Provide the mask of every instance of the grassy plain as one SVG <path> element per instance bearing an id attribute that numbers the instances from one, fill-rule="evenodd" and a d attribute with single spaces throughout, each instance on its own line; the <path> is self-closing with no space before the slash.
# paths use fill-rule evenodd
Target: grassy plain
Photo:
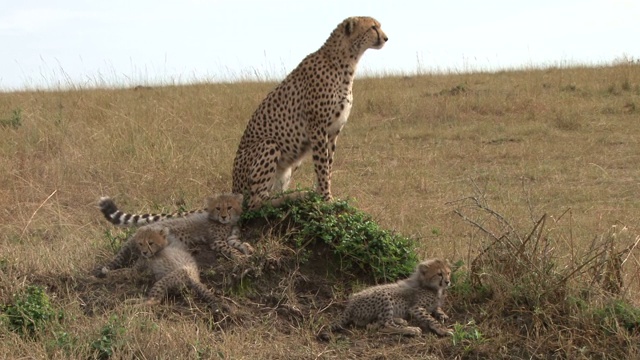
<path id="1" fill-rule="evenodd" d="M 1 326 L 0 358 L 169 358 L 280 359 L 349 358 L 396 359 L 424 358 L 428 353 L 444 358 L 613 358 L 625 355 L 640 357 L 638 326 L 627 331 L 606 322 L 558 329 L 545 306 L 535 307 L 538 316 L 524 332 L 503 326 L 500 317 L 515 316 L 509 327 L 525 319 L 476 304 L 461 306 L 450 303 L 467 299 L 454 293 L 445 309 L 466 335 L 454 340 L 427 335 L 417 339 L 387 338 L 361 331 L 329 343 L 316 342 L 315 332 L 339 313 L 334 304 L 321 303 L 302 319 L 283 320 L 277 310 L 261 306 L 262 316 L 219 328 L 197 302 L 179 306 L 166 304 L 150 310 L 127 305 L 125 300 L 143 297 L 147 284 L 140 279 L 108 284 L 92 278 L 89 271 L 113 255 L 112 237 L 95 204 L 101 195 L 113 196 L 123 209 L 140 212 L 200 207 L 208 194 L 230 190 L 232 161 L 246 121 L 274 83 L 241 82 L 129 89 L 89 89 L 0 93 L 0 303 L 9 304 L 31 284 L 44 286 L 54 308 L 65 314 L 32 340 Z M 465 270 L 493 240 L 480 229 L 489 229 L 496 237 L 513 235 L 509 225 L 526 237 L 543 214 L 548 214 L 541 238 L 551 243 L 543 252 L 554 254 L 554 266 L 570 269 L 593 244 L 616 234 L 617 250 L 633 245 L 640 229 L 640 64 L 624 64 L 615 66 L 536 69 L 487 73 L 397 76 L 358 79 L 354 85 L 354 109 L 338 141 L 333 178 L 333 196 L 353 199 L 351 203 L 374 217 L 384 227 L 415 238 L 420 258 L 439 256 L 466 263 Z M 624 254 L 620 273 L 624 286 L 615 296 L 632 303 L 640 296 L 640 256 L 635 249 Z M 309 161 L 294 176 L 293 182 L 307 188 L 314 183 L 313 171 Z M 505 217 L 509 226 L 474 204 L 472 198 L 479 199 L 492 211 Z M 337 285 L 335 303 L 341 303 L 346 295 Z M 598 301 L 584 303 L 597 314 Z"/>

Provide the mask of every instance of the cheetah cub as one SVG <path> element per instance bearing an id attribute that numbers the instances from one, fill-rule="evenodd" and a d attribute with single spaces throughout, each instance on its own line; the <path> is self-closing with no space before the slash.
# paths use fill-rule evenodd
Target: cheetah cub
<path id="1" fill-rule="evenodd" d="M 343 331 L 346 326 L 352 324 L 359 326 L 365 326 L 383 333 L 409 335 L 413 336 L 422 334 L 422 330 L 430 330 L 440 336 L 452 335 L 450 330 L 446 329 L 438 320 L 444 322 L 448 317 L 441 308 L 443 302 L 444 290 L 449 286 L 451 273 L 448 261 L 437 259 L 431 259 L 418 264 L 415 271 L 409 278 L 395 283 L 380 285 L 368 288 L 351 296 L 341 320 L 330 328 L 330 331 Z M 319 339 L 327 341 L 330 337 L 324 330 L 318 335 Z M 412 320 L 419 326 L 409 326 L 408 320 Z"/>
<path id="2" fill-rule="evenodd" d="M 99 205 L 102 212 L 107 220 L 116 225 L 128 227 L 143 224 L 148 224 L 138 229 L 148 228 L 156 230 L 160 230 L 165 227 L 171 230 L 167 236 L 169 243 L 177 242 L 182 243 L 188 249 L 198 244 L 209 244 L 211 249 L 234 261 L 245 261 L 254 251 L 253 246 L 240 240 L 240 230 L 237 225 L 242 212 L 242 194 L 220 194 L 208 199 L 206 210 L 195 210 L 187 213 L 134 215 L 124 213 L 118 209 L 110 198 L 104 197 L 100 200 Z M 102 277 L 110 271 L 123 267 L 127 263 L 137 258 L 139 254 L 133 245 L 133 241 L 127 241 L 111 262 L 95 271 L 97 277 Z"/>
<path id="3" fill-rule="evenodd" d="M 187 286 L 193 290 L 198 296 L 217 309 L 217 298 L 200 280 L 199 271 L 195 260 L 181 242 L 168 242 L 170 230 L 167 226 L 159 230 L 152 228 L 140 228 L 133 237 L 133 242 L 143 259 L 147 259 L 147 264 L 157 280 L 149 292 L 148 298 L 145 304 L 150 305 L 158 304 L 165 295 L 169 289 Z"/>

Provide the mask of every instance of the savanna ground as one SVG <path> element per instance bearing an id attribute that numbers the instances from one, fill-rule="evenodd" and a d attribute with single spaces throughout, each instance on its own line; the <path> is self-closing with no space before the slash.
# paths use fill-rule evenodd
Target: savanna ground
<path id="1" fill-rule="evenodd" d="M 95 205 L 100 196 L 111 195 L 123 209 L 140 212 L 200 207 L 209 194 L 230 190 L 232 164 L 237 144 L 252 112 L 274 84 L 249 82 L 109 90 L 89 89 L 0 93 L 0 301 L 6 313 L 34 284 L 45 290 L 54 316 L 31 337 L 11 327 L 7 315 L 2 316 L 0 358 L 192 358 L 259 359 L 368 358 L 374 359 L 451 358 L 639 358 L 640 256 L 634 246 L 640 233 L 640 65 L 623 64 L 614 66 L 537 69 L 490 73 L 378 77 L 355 80 L 352 116 L 338 141 L 333 178 L 333 194 L 371 215 L 381 226 L 415 239 L 418 258 L 445 257 L 460 266 L 445 307 L 457 336 L 442 339 L 430 334 L 417 338 L 388 337 L 358 330 L 322 343 L 315 339 L 317 330 L 336 319 L 349 293 L 366 285 L 365 280 L 329 275 L 317 257 L 288 269 L 227 287 L 226 274 L 208 270 L 203 279 L 239 309 L 238 313 L 222 320 L 191 295 L 173 297 L 153 309 L 134 305 L 147 291 L 151 279 L 127 272 L 105 280 L 92 277 L 90 271 L 113 255 L 126 233 L 107 224 Z M 313 186 L 313 171 L 308 160 L 292 180 L 303 187 Z M 266 230 L 251 238 L 259 248 L 278 247 L 277 238 Z"/>

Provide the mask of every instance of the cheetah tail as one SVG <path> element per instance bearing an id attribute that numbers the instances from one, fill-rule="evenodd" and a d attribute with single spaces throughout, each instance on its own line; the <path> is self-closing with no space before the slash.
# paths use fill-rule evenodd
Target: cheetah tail
<path id="1" fill-rule="evenodd" d="M 124 227 L 128 227 L 144 225 L 156 222 L 175 217 L 184 216 L 188 213 L 162 214 L 131 214 L 125 213 L 118 209 L 118 208 L 112 199 L 108 197 L 101 197 L 98 205 L 105 218 L 111 223 L 117 226 Z"/>

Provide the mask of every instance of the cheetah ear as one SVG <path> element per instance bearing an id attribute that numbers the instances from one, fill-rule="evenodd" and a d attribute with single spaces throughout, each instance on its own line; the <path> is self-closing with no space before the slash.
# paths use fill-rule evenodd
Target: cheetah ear
<path id="1" fill-rule="evenodd" d="M 352 17 L 353 18 L 348 18 L 345 23 L 345 34 L 348 36 L 350 36 L 353 32 L 355 30 L 356 24 L 356 19 Z"/>
<path id="2" fill-rule="evenodd" d="M 170 231 L 169 227 L 162 227 L 161 231 L 160 229 L 160 233 L 163 237 L 167 237 L 168 236 Z"/>
<path id="3" fill-rule="evenodd" d="M 244 198 L 243 194 L 239 193 L 235 193 L 237 194 L 234 194 L 236 198 L 239 202 L 242 202 Z"/>
<path id="4" fill-rule="evenodd" d="M 421 273 L 419 274 L 425 275 L 428 271 L 429 266 L 428 264 L 423 262 L 418 265 L 418 271 Z"/>

